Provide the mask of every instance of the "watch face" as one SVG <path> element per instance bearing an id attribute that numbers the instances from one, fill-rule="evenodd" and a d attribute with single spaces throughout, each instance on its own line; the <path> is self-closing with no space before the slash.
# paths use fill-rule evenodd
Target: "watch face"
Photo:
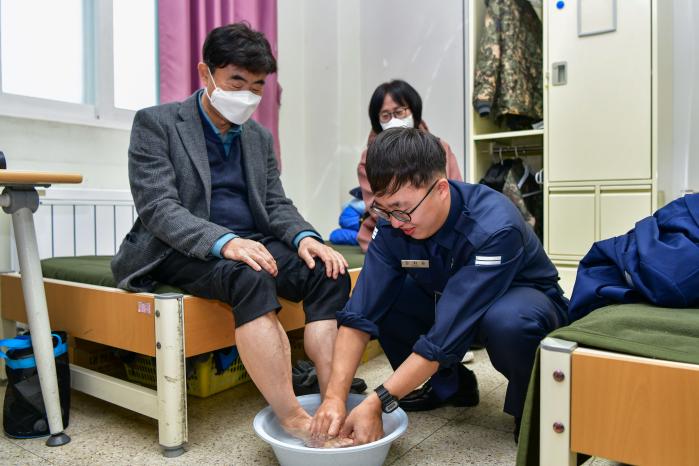
<path id="1" fill-rule="evenodd" d="M 390 413 L 397 409 L 399 405 L 398 401 L 394 400 L 392 400 L 387 403 L 386 404 L 384 410 L 386 413 Z"/>

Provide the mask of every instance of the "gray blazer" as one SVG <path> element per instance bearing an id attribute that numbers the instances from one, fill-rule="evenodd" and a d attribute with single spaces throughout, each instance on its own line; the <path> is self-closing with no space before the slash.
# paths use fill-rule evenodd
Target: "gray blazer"
<path id="1" fill-rule="evenodd" d="M 211 260 L 210 251 L 217 239 L 231 230 L 210 222 L 211 176 L 202 124 L 197 105 L 198 91 L 183 102 L 166 104 L 141 110 L 135 115 L 130 141 L 128 167 L 131 190 L 138 214 L 138 218 L 110 264 L 118 287 L 134 291 L 151 291 L 155 284 L 147 275 L 173 250 L 201 260 Z M 269 131 L 251 119 L 244 124 L 241 136 L 242 159 L 246 177 L 249 204 L 258 231 L 267 236 L 272 236 L 293 247 L 293 240 L 298 233 L 305 230 L 316 231 L 301 216 L 292 202 L 286 197 L 280 180 L 273 148 L 273 139 Z"/>

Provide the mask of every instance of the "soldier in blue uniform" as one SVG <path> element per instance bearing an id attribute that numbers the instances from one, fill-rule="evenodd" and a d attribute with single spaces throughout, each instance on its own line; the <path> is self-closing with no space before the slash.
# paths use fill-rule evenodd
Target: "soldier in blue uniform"
<path id="1" fill-rule="evenodd" d="M 400 406 L 407 410 L 428 410 L 447 404 L 472 407 L 479 402 L 476 376 L 460 363 L 464 355 L 474 342 L 485 347 L 495 368 L 509 380 L 504 409 L 515 418 L 515 441 L 537 345 L 546 334 L 569 322 L 567 303 L 558 284 L 558 274 L 537 237 L 518 211 L 504 196 L 487 187 L 446 180 L 445 153 L 437 137 L 413 128 L 399 128 L 382 132 L 368 149 L 367 176 L 376 198 L 371 208 L 380 217 L 360 275 L 350 300 L 337 317 L 340 328 L 335 346 L 332 373 L 324 401 L 314 417 L 311 428 L 313 438 L 352 437 L 355 445 L 370 442 L 383 436 L 381 414 Z M 345 411 L 345 401 L 364 347 L 371 338 L 378 338 L 395 372 L 349 414 Z"/>

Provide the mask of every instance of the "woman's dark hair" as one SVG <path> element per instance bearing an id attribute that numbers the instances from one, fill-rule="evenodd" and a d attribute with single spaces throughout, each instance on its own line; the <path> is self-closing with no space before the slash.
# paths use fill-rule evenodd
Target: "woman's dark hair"
<path id="1" fill-rule="evenodd" d="M 262 33 L 251 29 L 247 22 L 239 22 L 215 28 L 210 31 L 204 42 L 202 50 L 203 61 L 212 72 L 217 68 L 222 68 L 232 64 L 253 73 L 264 73 L 268 74 L 276 72 L 277 68 L 276 62 L 269 43 Z"/>
<path id="2" fill-rule="evenodd" d="M 372 192 L 377 196 L 390 195 L 394 194 L 403 186 L 409 184 L 416 188 L 424 187 L 439 177 L 446 177 L 446 153 L 438 138 L 425 131 L 414 128 L 391 128 L 380 133 L 368 147 L 366 162 L 366 173 Z"/>
<path id="3" fill-rule="evenodd" d="M 420 96 L 416 90 L 409 84 L 402 80 L 393 80 L 378 86 L 371 97 L 368 109 L 369 116 L 373 130 L 377 135 L 382 131 L 379 116 L 386 94 L 390 96 L 397 104 L 409 107 L 411 111 L 415 128 L 419 127 L 422 121 L 421 117 L 422 113 L 422 101 Z"/>

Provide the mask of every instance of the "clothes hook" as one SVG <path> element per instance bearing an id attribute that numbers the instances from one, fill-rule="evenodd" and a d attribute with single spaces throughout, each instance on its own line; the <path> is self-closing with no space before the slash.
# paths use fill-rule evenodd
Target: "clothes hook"
<path id="1" fill-rule="evenodd" d="M 538 183 L 536 184 L 543 185 L 544 183 L 544 169 L 540 169 L 535 175 L 535 181 Z"/>

